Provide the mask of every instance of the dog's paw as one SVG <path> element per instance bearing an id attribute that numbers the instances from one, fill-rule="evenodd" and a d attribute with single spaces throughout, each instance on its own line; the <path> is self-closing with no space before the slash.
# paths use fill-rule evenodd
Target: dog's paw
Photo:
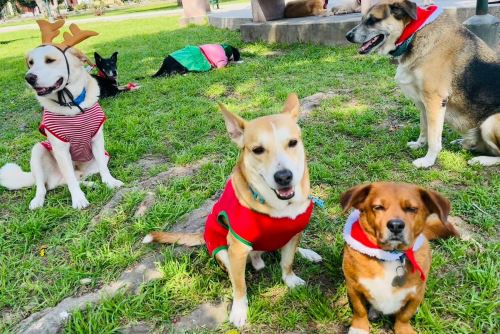
<path id="1" fill-rule="evenodd" d="M 239 300 L 234 300 L 233 302 L 229 319 L 232 324 L 238 328 L 240 328 L 244 326 L 247 320 L 248 304 L 248 302 L 246 298 Z"/>
<path id="2" fill-rule="evenodd" d="M 304 280 L 294 274 L 292 274 L 283 277 L 283 280 L 288 287 L 291 288 L 291 289 L 296 287 L 305 285 L 306 283 Z"/>
<path id="3" fill-rule="evenodd" d="M 32 211 L 33 210 L 43 207 L 45 198 L 43 197 L 34 197 L 30 203 L 29 207 Z"/>
<path id="4" fill-rule="evenodd" d="M 500 157 L 486 156 L 478 156 L 469 160 L 468 163 L 469 165 L 473 165 L 492 166 L 498 164 L 500 164 Z"/>
<path id="5" fill-rule="evenodd" d="M 463 146 L 462 145 L 464 140 L 463 138 L 459 138 L 459 139 L 454 140 L 450 142 L 450 144 L 455 145 Z"/>
<path id="6" fill-rule="evenodd" d="M 413 161 L 413 165 L 417 167 L 418 168 L 428 168 L 434 165 L 435 163 L 436 158 L 428 157 L 422 157 L 424 158 L 420 158 Z"/>
<path id="7" fill-rule="evenodd" d="M 412 141 L 407 143 L 407 145 L 409 148 L 415 150 L 423 147 L 427 144 L 424 142 L 420 141 L 416 140 L 418 141 Z"/>
<path id="8" fill-rule="evenodd" d="M 322 261 L 322 257 L 317 253 L 314 251 L 310 249 L 300 248 L 300 246 L 297 250 L 300 255 L 304 258 L 312 262 L 320 262 Z"/>
<path id="9" fill-rule="evenodd" d="M 265 263 L 261 257 L 261 254 L 256 255 L 252 255 L 251 253 L 250 257 L 253 268 L 257 271 L 261 270 L 266 267 Z"/>
<path id="10" fill-rule="evenodd" d="M 349 334 L 369 334 L 369 332 L 362 329 L 351 327 L 350 326 L 348 333 Z"/>
<path id="11" fill-rule="evenodd" d="M 81 209 L 85 208 L 90 205 L 89 204 L 88 200 L 86 198 L 84 193 L 80 190 L 74 194 L 72 194 L 72 207 L 76 209 Z"/>
<path id="12" fill-rule="evenodd" d="M 112 177 L 108 178 L 101 180 L 106 184 L 108 188 L 112 189 L 122 187 L 124 183 L 123 182 Z"/>
<path id="13" fill-rule="evenodd" d="M 377 310 L 372 306 L 370 306 L 368 315 L 368 319 L 371 321 L 375 321 L 379 319 L 381 317 L 382 313 Z"/>

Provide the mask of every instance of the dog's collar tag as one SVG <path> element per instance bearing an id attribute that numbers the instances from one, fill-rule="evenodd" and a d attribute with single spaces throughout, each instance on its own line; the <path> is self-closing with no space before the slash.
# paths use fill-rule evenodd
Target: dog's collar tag
<path id="1" fill-rule="evenodd" d="M 399 260 L 400 261 L 400 265 L 396 267 L 396 275 L 393 279 L 392 282 L 392 286 L 395 287 L 402 287 L 406 282 L 406 256 L 402 255 Z"/>

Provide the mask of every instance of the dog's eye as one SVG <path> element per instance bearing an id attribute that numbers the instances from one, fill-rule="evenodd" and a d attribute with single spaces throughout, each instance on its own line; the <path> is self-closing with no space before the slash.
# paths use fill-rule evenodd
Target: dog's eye
<path id="1" fill-rule="evenodd" d="M 373 210 L 376 211 L 385 211 L 385 210 L 384 206 L 380 205 L 375 205 L 374 207 L 373 205 Z"/>
<path id="2" fill-rule="evenodd" d="M 288 146 L 289 147 L 291 148 L 296 146 L 298 142 L 296 139 L 293 139 L 289 141 Z"/>
<path id="3" fill-rule="evenodd" d="M 403 209 L 405 210 L 404 211 L 408 213 L 412 213 L 413 214 L 418 212 L 418 208 L 414 207 L 407 207 Z"/>
<path id="4" fill-rule="evenodd" d="M 30 67 L 34 64 L 34 61 L 31 59 L 31 61 L 30 59 L 28 63 Z"/>
<path id="5" fill-rule="evenodd" d="M 46 58 L 45 60 L 46 64 L 49 64 L 54 62 L 56 60 L 51 58 Z"/>
<path id="6" fill-rule="evenodd" d="M 365 22 L 366 25 L 373 25 L 380 21 L 381 20 L 372 16 L 370 16 Z"/>
<path id="7" fill-rule="evenodd" d="M 257 155 L 259 155 L 263 153 L 264 153 L 265 149 L 263 148 L 265 147 L 259 146 L 252 148 L 252 152 Z"/>

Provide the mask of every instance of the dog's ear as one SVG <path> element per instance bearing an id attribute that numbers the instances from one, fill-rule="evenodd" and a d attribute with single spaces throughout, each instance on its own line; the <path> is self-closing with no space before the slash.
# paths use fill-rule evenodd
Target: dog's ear
<path id="1" fill-rule="evenodd" d="M 438 215 L 439 219 L 446 224 L 451 209 L 451 205 L 449 200 L 440 194 L 436 192 L 429 190 L 424 189 L 420 189 L 420 193 L 422 200 L 430 213 L 434 213 Z"/>
<path id="2" fill-rule="evenodd" d="M 399 20 L 403 20 L 406 16 L 414 20 L 418 19 L 417 18 L 417 6 L 415 3 L 408 0 L 406 0 L 402 2 L 397 2 L 390 5 L 390 9 L 395 18 Z"/>
<path id="3" fill-rule="evenodd" d="M 299 115 L 300 107 L 300 102 L 297 95 L 298 94 L 292 93 L 288 95 L 288 96 L 284 106 L 283 111 L 284 114 L 289 114 L 296 122 L 297 120 Z"/>
<path id="4" fill-rule="evenodd" d="M 351 188 L 342 194 L 340 200 L 341 206 L 344 212 L 346 212 L 353 207 L 359 210 L 361 202 L 362 204 L 368 196 L 373 185 L 369 184 L 367 185 L 359 185 Z"/>
<path id="5" fill-rule="evenodd" d="M 118 52 L 114 52 L 111 57 L 111 58 L 115 63 L 117 60 L 117 58 Z"/>
<path id="6" fill-rule="evenodd" d="M 80 50 L 73 47 L 72 46 L 69 50 L 70 53 L 77 58 L 83 63 L 91 63 L 87 56 L 81 51 Z"/>
<path id="7" fill-rule="evenodd" d="M 96 52 L 94 52 L 94 59 L 96 63 L 100 62 L 102 59 L 102 57 Z"/>
<path id="8" fill-rule="evenodd" d="M 243 148 L 243 135 L 246 124 L 246 121 L 240 117 L 232 113 L 227 109 L 225 105 L 219 103 L 219 106 L 224 118 L 225 122 L 226 128 L 232 141 L 236 143 L 239 148 Z"/>
<path id="9" fill-rule="evenodd" d="M 238 61 L 242 58 L 241 57 L 240 53 L 238 49 L 234 47 L 230 47 L 232 48 L 233 55 L 233 59 L 234 61 Z"/>

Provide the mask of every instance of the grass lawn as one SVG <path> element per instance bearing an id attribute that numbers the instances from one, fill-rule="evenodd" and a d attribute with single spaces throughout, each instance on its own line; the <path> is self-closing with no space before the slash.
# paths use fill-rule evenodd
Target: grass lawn
<path id="1" fill-rule="evenodd" d="M 134 211 L 146 194 L 139 191 L 128 194 L 115 214 L 96 225 L 91 225 L 90 220 L 113 195 L 99 180 L 96 188 L 84 189 L 92 205 L 84 211 L 73 210 L 67 187 L 49 192 L 44 209 L 29 212 L 28 205 L 35 193 L 35 188 L 12 192 L 0 188 L 0 332 L 10 332 L 15 323 L 35 312 L 55 305 L 67 296 L 80 295 L 112 281 L 142 256 L 153 251 L 161 252 L 163 259 L 158 265 L 165 277 L 146 285 L 137 296 L 120 295 L 97 306 L 73 314 L 65 328 L 65 333 L 113 333 L 129 323 L 146 322 L 161 332 L 167 330 L 173 320 L 192 311 L 199 303 L 231 298 L 231 287 L 227 277 L 201 246 L 176 257 L 172 247 L 143 246 L 140 241 L 148 231 L 169 228 L 178 218 L 196 208 L 222 188 L 237 158 L 238 151 L 228 138 L 216 102 L 223 102 L 232 110 L 247 118 L 278 112 L 290 91 L 305 97 L 321 91 L 334 90 L 338 95 L 325 101 L 301 124 L 309 161 L 313 194 L 325 200 L 327 209 L 316 211 L 302 243 L 323 255 L 324 263 L 312 264 L 298 257 L 295 267 L 298 274 L 309 284 L 290 292 L 281 281 L 278 255 L 264 255 L 268 266 L 260 273 L 247 269 L 250 306 L 249 333 L 274 333 L 295 330 L 305 333 L 337 333 L 345 329 L 351 316 L 341 269 L 342 238 L 341 231 L 345 218 L 338 204 L 340 193 L 361 182 L 388 180 L 412 182 L 438 190 L 450 198 L 453 204 L 452 214 L 463 218 L 476 234 L 475 241 L 444 240 L 433 243 L 434 259 L 425 300 L 413 322 L 419 333 L 500 333 L 498 285 L 499 261 L 498 222 L 500 218 L 500 175 L 497 168 L 470 167 L 466 163 L 470 154 L 449 143 L 459 136 L 447 128 L 444 133 L 444 149 L 436 166 L 428 170 L 417 170 L 410 161 L 425 154 L 424 150 L 410 151 L 405 143 L 418 137 L 418 114 L 413 104 L 402 96 L 393 79 L 395 69 L 386 58 L 359 56 L 353 47 L 325 47 L 309 45 L 285 45 L 244 44 L 237 33 L 206 27 L 179 28 L 177 16 L 125 22 L 83 24 L 82 28 L 97 30 L 101 34 L 82 43 L 81 48 L 89 55 L 96 51 L 106 56 L 118 50 L 120 81 L 124 83 L 155 72 L 166 54 L 187 44 L 226 42 L 241 48 L 244 63 L 208 73 L 160 79 L 143 78 L 141 90 L 100 102 L 108 117 L 105 127 L 106 147 L 112 156 L 110 167 L 112 174 L 128 184 L 162 171 L 173 165 L 184 165 L 205 158 L 209 160 L 195 176 L 176 179 L 156 188 L 157 202 L 143 218 L 133 218 Z M 33 93 L 24 83 L 24 53 L 39 44 L 39 32 L 34 30 L 0 34 L 0 165 L 13 161 L 28 169 L 31 146 L 42 139 L 37 129 L 42 114 Z M 155 167 L 145 175 L 136 162 L 146 155 L 162 156 L 167 163 Z M 388 318 L 374 324 L 373 333 L 387 333 L 391 323 Z M 92 278 L 92 284 L 83 286 L 78 282 L 83 278 Z M 38 253 L 44 244 L 47 248 L 44 258 Z M 221 332 L 232 328 L 226 323 Z"/>

